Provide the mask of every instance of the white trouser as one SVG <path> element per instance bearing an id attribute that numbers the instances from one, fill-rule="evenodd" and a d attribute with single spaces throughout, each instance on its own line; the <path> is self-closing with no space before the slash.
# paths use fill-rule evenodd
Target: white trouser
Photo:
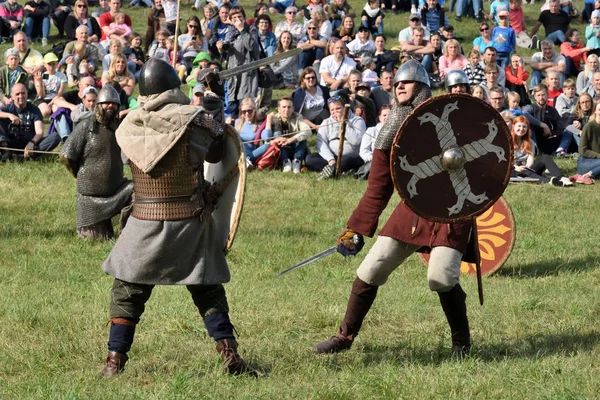
<path id="1" fill-rule="evenodd" d="M 378 236 L 377 240 L 357 270 L 357 277 L 368 284 L 379 286 L 384 284 L 393 271 L 409 256 L 415 252 L 420 246 L 404 243 L 389 237 Z M 441 246 L 432 248 L 428 269 L 428 283 L 430 290 L 438 292 L 447 292 L 459 283 L 462 255 L 457 249 Z"/>

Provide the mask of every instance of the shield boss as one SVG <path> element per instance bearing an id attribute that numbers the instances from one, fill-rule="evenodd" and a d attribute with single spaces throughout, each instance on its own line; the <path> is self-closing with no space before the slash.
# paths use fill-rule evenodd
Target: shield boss
<path id="1" fill-rule="evenodd" d="M 422 217 L 432 221 L 447 223 L 468 219 L 481 214 L 494 204 L 501 196 L 508 184 L 513 163 L 512 140 L 507 126 L 500 114 L 485 102 L 466 94 L 444 94 L 432 98 L 421 104 L 405 120 L 394 139 L 391 156 L 391 170 L 395 187 L 409 208 Z"/>

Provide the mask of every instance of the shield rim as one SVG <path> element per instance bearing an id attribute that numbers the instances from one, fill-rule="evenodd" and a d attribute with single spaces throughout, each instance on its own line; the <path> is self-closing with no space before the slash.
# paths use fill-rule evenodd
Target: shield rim
<path id="1" fill-rule="evenodd" d="M 237 162 L 239 178 L 237 194 L 238 200 L 238 204 L 235 210 L 235 218 L 230 226 L 230 230 L 224 251 L 226 255 L 230 251 L 238 229 L 241 218 L 243 207 L 245 201 L 247 172 L 245 155 L 243 151 L 240 137 L 236 130 L 232 126 L 228 125 L 227 134 L 233 139 L 239 154 Z"/>
<path id="2" fill-rule="evenodd" d="M 454 98 L 459 99 L 463 97 L 477 101 L 483 106 L 497 114 L 497 119 L 503 121 L 502 116 L 490 105 L 477 98 L 474 97 L 469 94 L 455 94 L 447 93 L 430 97 L 414 109 L 402 123 L 397 132 L 393 140 L 390 155 L 390 169 L 394 186 L 402 201 L 416 214 L 421 217 L 434 222 L 445 223 L 451 223 L 464 221 L 479 216 L 495 204 L 505 191 L 509 183 L 513 164 L 513 159 L 514 155 L 511 135 L 505 123 L 506 129 L 499 129 L 499 133 L 503 133 L 508 139 L 510 145 L 510 149 L 507 153 L 509 167 L 506 172 L 503 183 L 503 188 L 498 195 L 493 201 L 488 201 L 489 205 L 471 213 L 460 217 L 450 218 L 426 215 L 424 212 L 414 207 L 410 201 L 407 202 L 403 196 L 397 181 L 394 165 L 396 159 L 397 143 L 403 130 L 408 124 L 409 119 L 422 108 L 426 108 L 429 104 L 442 98 L 447 98 L 450 102 Z"/>
<path id="3" fill-rule="evenodd" d="M 507 211 L 507 215 L 511 223 L 511 229 L 510 234 L 508 239 L 509 243 L 507 247 L 507 250 L 502 257 L 497 260 L 495 268 L 489 270 L 484 272 L 482 269 L 482 276 L 492 275 L 498 271 L 506 262 L 512 253 L 514 247 L 516 236 L 516 225 L 512 209 L 507 201 L 501 196 L 497 202 L 494 205 L 499 202 L 504 205 L 504 206 Z M 427 268 L 428 266 L 428 260 L 425 253 L 419 253 L 419 258 Z M 476 276 L 476 271 L 472 271 L 472 273 L 470 268 L 469 270 L 470 271 L 460 275 L 467 275 Z M 461 261 L 461 266 L 463 262 L 465 261 Z M 474 264 L 472 263 L 466 263 L 469 264 Z"/>

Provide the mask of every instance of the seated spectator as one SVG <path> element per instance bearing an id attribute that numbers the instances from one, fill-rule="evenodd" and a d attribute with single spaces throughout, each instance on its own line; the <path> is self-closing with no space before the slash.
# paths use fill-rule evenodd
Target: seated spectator
<path id="1" fill-rule="evenodd" d="M 585 60 L 587 56 L 587 52 L 594 50 L 592 47 L 584 47 L 580 42 L 580 37 L 577 29 L 570 28 L 566 33 L 566 39 L 560 46 L 560 52 L 565 58 L 566 67 L 565 68 L 565 76 L 572 76 L 576 77 L 579 73 L 581 69 L 581 65 Z"/>
<path id="2" fill-rule="evenodd" d="M 435 48 L 424 39 L 424 29 L 421 27 L 415 27 L 413 30 L 413 39 L 409 41 L 405 45 L 401 47 L 403 51 L 403 55 L 410 55 L 411 58 L 421 63 L 429 73 L 433 72 L 433 53 L 435 52 Z"/>
<path id="3" fill-rule="evenodd" d="M 44 63 L 42 54 L 34 49 L 29 47 L 29 42 L 24 32 L 18 30 L 13 37 L 13 43 L 14 47 L 19 53 L 21 68 L 26 71 L 29 75 L 31 77 L 38 72 L 42 72 L 44 68 Z M 36 90 L 33 86 L 33 81 L 30 79 L 28 85 L 28 97 L 34 98 Z"/>
<path id="4" fill-rule="evenodd" d="M 541 52 L 534 53 L 531 59 L 531 65 L 532 71 L 530 85 L 530 89 L 539 84 L 545 77 L 548 70 L 557 70 L 560 74 L 560 84 L 561 86 L 565 79 L 566 63 L 564 56 L 559 53 L 555 53 L 553 42 L 547 40 L 541 41 Z"/>
<path id="5" fill-rule="evenodd" d="M 48 4 L 41 0 L 31 0 L 24 5 L 24 15 L 25 21 L 24 26 L 24 30 L 28 38 L 35 39 L 42 37 L 42 46 L 48 46 L 48 38 L 50 30 L 50 8 Z"/>
<path id="6" fill-rule="evenodd" d="M 326 0 L 306 0 L 306 4 L 299 12 L 303 18 L 303 24 L 305 27 L 311 19 L 311 13 L 315 10 L 319 9 L 323 9 L 326 3 Z M 326 15 L 324 19 L 329 19 Z"/>
<path id="7" fill-rule="evenodd" d="M 509 26 L 509 15 L 508 11 L 501 11 L 498 15 L 499 21 L 499 25 L 494 28 L 492 32 L 492 38 L 493 44 L 497 51 L 497 62 L 501 69 L 504 69 L 510 62 L 510 54 L 514 51 L 516 44 L 516 35 L 514 29 Z"/>
<path id="8" fill-rule="evenodd" d="M 311 21 L 308 23 L 307 30 L 307 35 L 302 38 L 298 43 L 297 47 L 302 49 L 304 51 L 299 55 L 298 68 L 299 70 L 303 70 L 307 67 L 316 66 L 325 56 L 325 49 L 327 45 L 327 40 L 318 34 L 318 29 L 315 23 Z"/>
<path id="9" fill-rule="evenodd" d="M 219 58 L 220 56 L 217 46 L 217 42 L 223 42 L 226 38 L 229 32 L 233 32 L 234 28 L 230 20 L 229 16 L 231 8 L 230 4 L 226 3 L 219 7 L 218 15 L 209 22 L 206 33 L 206 37 L 209 47 L 209 52 L 213 58 Z"/>
<path id="10" fill-rule="evenodd" d="M 371 90 L 371 96 L 376 106 L 376 110 L 378 114 L 380 110 L 384 106 L 392 104 L 394 97 L 393 89 L 394 73 L 391 71 L 385 70 L 380 73 L 380 81 L 381 85 L 376 87 Z"/>
<path id="11" fill-rule="evenodd" d="M 73 129 L 75 129 L 76 125 L 84 119 L 94 115 L 94 109 L 96 105 L 97 100 L 98 92 L 92 85 L 83 90 L 82 100 L 81 104 L 77 105 L 75 109 L 71 111 L 71 117 L 73 125 Z"/>
<path id="12" fill-rule="evenodd" d="M 579 96 L 577 100 L 577 104 L 572 114 L 571 115 L 573 127 L 579 131 L 574 133 L 574 137 L 576 141 L 578 141 L 583 128 L 591 118 L 593 118 L 594 103 L 592 98 L 588 93 L 584 93 Z"/>
<path id="13" fill-rule="evenodd" d="M 157 40 L 153 44 L 148 53 L 148 57 L 160 59 L 168 63 L 169 61 L 169 54 L 168 50 L 166 46 L 166 42 L 169 37 L 169 32 L 165 28 L 157 33 Z M 216 50 L 218 55 L 218 50 Z"/>
<path id="14" fill-rule="evenodd" d="M 174 36 L 175 32 L 177 18 L 177 14 L 178 4 L 177 0 L 162 0 L 162 5 L 164 10 L 165 20 L 165 29 L 168 30 L 171 36 Z"/>
<path id="15" fill-rule="evenodd" d="M 592 12 L 591 24 L 586 27 L 585 34 L 587 41 L 587 47 L 590 47 L 594 49 L 594 52 L 597 56 L 600 49 L 600 10 L 597 9 Z"/>
<path id="16" fill-rule="evenodd" d="M 319 129 L 317 134 L 316 145 L 317 153 L 311 153 L 306 158 L 306 165 L 310 171 L 320 171 L 318 179 L 327 179 L 333 177 L 335 173 L 339 149 L 339 133 L 343 110 L 346 100 L 339 96 L 334 96 L 328 100 L 328 105 L 331 116 L 323 121 L 322 125 Z M 349 113 L 345 134 L 345 138 L 341 160 L 341 171 L 346 172 L 350 170 L 356 170 L 364 163 L 359 153 L 362 136 L 366 129 L 365 123 L 361 118 Z"/>
<path id="17" fill-rule="evenodd" d="M 278 112 L 272 116 L 272 130 L 275 138 L 274 142 L 278 144 L 281 150 L 280 160 L 283 166 L 283 172 L 292 172 L 296 174 L 300 173 L 302 164 L 308 150 L 307 139 L 311 137 L 312 133 L 311 128 L 304 122 L 304 118 L 293 109 L 293 99 L 289 97 L 282 97 L 278 102 Z"/>
<path id="18" fill-rule="evenodd" d="M 379 85 L 379 77 L 376 71 L 376 63 L 375 59 L 370 57 L 365 57 L 361 63 L 361 67 L 363 70 L 361 77 L 362 82 L 367 84 L 369 87 L 373 86 L 374 87 Z"/>
<path id="19" fill-rule="evenodd" d="M 203 106 L 203 102 L 205 91 L 205 87 L 201 84 L 197 84 L 192 90 L 192 100 L 190 104 L 194 106 L 201 107 Z"/>
<path id="20" fill-rule="evenodd" d="M 110 24 L 114 22 L 114 18 L 115 14 L 120 13 L 121 0 L 110 0 L 109 7 L 110 5 L 110 10 L 99 17 L 99 25 L 102 31 L 101 41 L 105 41 L 109 39 L 115 38 L 120 39 L 123 34 L 125 33 L 123 29 L 119 28 L 115 29 L 110 28 Z M 124 25 L 125 23 L 130 29 L 132 25 L 131 19 L 128 15 L 125 14 L 124 19 Z"/>
<path id="21" fill-rule="evenodd" d="M 92 17 L 98 21 L 99 17 L 103 14 L 110 11 L 110 9 L 109 0 L 98 0 L 98 8 L 95 9 L 92 13 Z M 160 0 L 155 0 L 155 5 L 157 3 L 156 2 L 160 2 Z"/>
<path id="22" fill-rule="evenodd" d="M 57 132 L 61 139 L 66 140 L 72 131 L 73 128 L 72 123 L 71 112 L 76 109 L 78 105 L 82 104 L 84 95 L 85 89 L 89 87 L 95 87 L 95 79 L 90 76 L 83 76 L 78 83 L 78 88 L 75 90 L 67 91 L 63 93 L 62 97 L 55 98 L 53 106 L 53 113 L 51 117 L 51 128 Z"/>
<path id="23" fill-rule="evenodd" d="M 524 115 L 520 107 L 520 97 L 518 93 L 514 92 L 509 92 L 506 97 L 508 106 L 508 111 L 510 111 L 515 117 Z"/>
<path id="24" fill-rule="evenodd" d="M 240 118 L 235 121 L 234 126 L 238 133 L 243 144 L 244 153 L 246 158 L 247 168 L 252 169 L 255 163 L 266 151 L 270 144 L 268 140 L 272 139 L 272 122 L 273 114 L 269 114 L 266 120 L 266 124 L 260 132 L 259 130 L 260 124 L 258 121 L 256 104 L 252 98 L 246 98 L 241 101 L 240 108 Z M 260 146 L 260 140 L 265 142 Z"/>
<path id="25" fill-rule="evenodd" d="M 548 91 L 548 97 L 547 104 L 550 106 L 555 107 L 555 100 L 559 95 L 563 93 L 563 90 L 560 84 L 560 80 L 559 73 L 553 70 L 549 70 L 547 73 L 547 77 L 545 81 L 546 86 Z"/>
<path id="26" fill-rule="evenodd" d="M 386 40 L 384 35 L 375 35 L 374 41 L 375 45 L 375 51 L 374 55 L 376 59 L 376 71 L 380 72 L 381 71 L 386 70 L 393 71 L 395 65 L 399 59 L 400 53 L 399 51 L 386 50 Z"/>
<path id="27" fill-rule="evenodd" d="M 33 77 L 38 98 L 35 103 L 39 108 L 44 118 L 48 118 L 52 113 L 52 108 L 55 99 L 62 96 L 67 86 L 67 79 L 66 75 L 57 69 L 58 59 L 54 53 L 50 52 L 44 55 L 45 73 L 37 72 Z"/>
<path id="28" fill-rule="evenodd" d="M 538 148 L 541 153 L 553 155 L 560 157 L 566 156 L 573 139 L 573 134 L 564 129 L 566 125 L 555 108 L 547 105 L 548 94 L 547 87 L 542 84 L 534 86 L 533 93 L 535 102 L 523 108 L 524 113 L 528 113 L 532 118 L 528 118 L 535 135 L 534 137 Z"/>
<path id="29" fill-rule="evenodd" d="M 285 20 L 278 23 L 275 28 L 275 36 L 279 39 L 282 33 L 288 31 L 292 36 L 294 46 L 301 39 L 304 33 L 304 29 L 302 24 L 295 21 L 297 14 L 297 7 L 291 6 L 286 9 L 285 14 Z"/>
<path id="30" fill-rule="evenodd" d="M 255 7 L 254 18 L 250 18 L 246 21 L 248 25 L 254 25 L 258 27 L 258 18 L 260 15 L 264 15 L 268 17 L 269 12 L 268 9 L 268 5 L 264 3 L 258 2 Z M 273 25 L 270 17 L 267 19 L 268 23 L 267 31 L 272 33 L 273 29 Z M 212 17 L 213 16 L 208 16 L 207 23 Z"/>
<path id="31" fill-rule="evenodd" d="M 355 39 L 347 45 L 349 56 L 354 59 L 355 63 L 360 63 L 363 57 L 370 57 L 374 55 L 376 49 L 373 40 L 371 40 L 370 35 L 368 28 L 361 26 L 359 28 Z"/>
<path id="32" fill-rule="evenodd" d="M 269 26 L 272 26 L 271 21 L 268 15 L 262 15 L 256 16 L 255 23 L 258 29 L 258 34 L 261 45 L 266 57 L 269 57 L 273 55 L 277 47 L 277 39 L 273 33 L 269 31 Z"/>
<path id="33" fill-rule="evenodd" d="M 491 98 L 491 92 L 490 92 L 492 88 L 497 88 L 503 92 L 505 98 L 509 91 L 506 87 L 498 85 L 498 79 L 500 70 L 497 64 L 489 64 L 484 67 L 484 72 L 486 80 L 479 85 L 484 88 L 489 97 Z"/>
<path id="34" fill-rule="evenodd" d="M 429 41 L 430 37 L 430 33 L 428 29 L 421 24 L 421 17 L 419 13 L 414 13 L 409 16 L 409 26 L 401 30 L 398 37 L 399 45 L 403 48 L 405 48 L 409 41 L 413 41 L 413 29 L 416 27 L 422 27 L 424 32 L 424 39 Z"/>
<path id="35" fill-rule="evenodd" d="M 113 57 L 113 59 L 108 70 L 104 71 L 102 75 L 102 84 L 104 85 L 110 82 L 118 82 L 123 90 L 128 96 L 132 95 L 135 89 L 135 77 L 129 70 L 127 64 L 128 60 L 124 54 L 120 53 Z"/>
<path id="36" fill-rule="evenodd" d="M 421 16 L 421 23 L 431 32 L 437 31 L 441 32 L 445 26 L 450 25 L 444 9 L 440 4 L 438 0 L 427 0 L 427 6 L 422 8 L 420 12 Z"/>
<path id="37" fill-rule="evenodd" d="M 294 56 L 281 60 L 272 66 L 275 74 L 283 77 L 283 83 L 285 87 L 290 88 L 296 87 L 298 80 L 299 56 Z M 290 32 L 283 32 L 279 38 L 275 54 L 277 54 L 292 50 L 292 36 Z"/>
<path id="38" fill-rule="evenodd" d="M 316 71 L 311 67 L 307 67 L 300 73 L 300 86 L 292 93 L 292 97 L 294 105 L 294 111 L 304 117 L 304 121 L 308 124 L 311 129 L 317 129 L 324 119 L 329 118 L 329 111 L 325 103 L 329 97 L 329 91 L 327 87 L 318 84 Z"/>
<path id="39" fill-rule="evenodd" d="M 481 35 L 473 40 L 473 49 L 477 50 L 481 53 L 483 53 L 487 47 L 493 46 L 492 31 L 489 26 L 488 22 L 484 22 L 479 24 L 479 30 Z"/>
<path id="40" fill-rule="evenodd" d="M 594 117 L 590 119 L 588 123 L 583 128 L 581 135 L 581 140 L 579 146 L 579 157 L 577 163 L 577 169 L 578 175 L 572 177 L 577 183 L 590 184 L 594 183 L 594 179 L 600 177 L 600 103 L 595 105 Z"/>
<path id="41" fill-rule="evenodd" d="M 141 47 L 142 43 L 142 39 L 140 35 L 134 32 L 130 37 L 130 41 L 129 46 L 126 50 L 127 52 L 126 56 L 128 57 L 128 66 L 134 75 L 137 81 L 139 77 L 139 74 L 145 62 L 146 58 L 145 54 Z"/>
<path id="42" fill-rule="evenodd" d="M 482 69 L 478 68 L 479 63 L 481 59 L 481 55 L 479 51 L 474 48 L 472 48 L 468 56 L 468 60 L 469 62 L 463 69 L 467 76 L 472 87 L 481 84 L 485 79 L 485 75 Z"/>
<path id="43" fill-rule="evenodd" d="M 351 42 L 355 38 L 356 34 L 355 26 L 353 18 L 349 16 L 344 16 L 342 20 L 341 26 L 340 26 L 332 32 L 332 37 L 337 38 L 343 40 L 347 44 Z"/>
<path id="44" fill-rule="evenodd" d="M 186 75 L 191 72 L 193 65 L 193 61 L 198 54 L 202 49 L 204 39 L 201 33 L 200 26 L 200 20 L 195 16 L 193 15 L 188 18 L 186 25 L 186 32 L 183 34 L 178 36 L 178 49 L 182 54 L 182 63 L 185 67 L 185 71 Z"/>
<path id="45" fill-rule="evenodd" d="M 598 71 L 599 63 L 598 56 L 594 54 L 590 54 L 587 58 L 585 65 L 582 71 L 578 74 L 576 84 L 576 90 L 578 95 L 588 92 L 593 82 L 592 78 L 594 73 Z"/>
<path id="46" fill-rule="evenodd" d="M 310 21 L 314 23 L 317 26 L 319 35 L 326 40 L 330 40 L 329 39 L 332 35 L 332 29 L 331 22 L 327 19 L 327 15 L 323 8 L 319 7 L 312 11 L 311 10 L 310 17 L 311 17 Z"/>
<path id="47" fill-rule="evenodd" d="M 213 5 L 208 3 L 203 6 L 203 17 L 200 21 L 201 31 L 206 43 L 202 43 L 204 48 L 207 44 L 207 35 L 209 22 L 214 18 L 218 11 L 218 9 Z M 255 13 L 255 18 L 263 12 L 259 12 Z M 269 28 L 269 32 L 272 32 L 272 24 Z M 200 0 L 196 0 L 197 4 Z M 155 5 L 157 1 L 155 0 Z M 258 9 L 258 3 L 257 6 Z"/>
<path id="48" fill-rule="evenodd" d="M 352 8 L 349 4 L 347 0 L 334 0 L 326 6 L 326 10 L 328 14 L 329 19 L 332 24 L 332 28 L 334 31 L 339 28 L 344 26 L 344 22 L 348 16 L 353 22 L 356 14 Z M 342 36 L 339 37 L 344 40 Z M 354 22 L 351 24 L 354 25 Z"/>
<path id="49" fill-rule="evenodd" d="M 529 123 L 526 117 L 520 116 L 514 119 L 512 124 L 511 133 L 514 151 L 514 163 L 513 170 L 514 174 L 518 176 L 538 179 L 540 183 L 549 184 L 560 187 L 573 185 L 569 178 L 565 177 L 563 173 L 553 160 L 546 154 L 542 154 L 536 161 L 534 158 L 534 145 L 531 139 L 531 133 Z M 550 178 L 544 175 L 545 170 L 549 170 Z"/>
<path id="50" fill-rule="evenodd" d="M 361 25 L 366 27 L 374 34 L 384 34 L 383 20 L 384 16 L 383 12 L 380 8 L 379 0 L 368 0 L 364 7 L 361 14 Z"/>
<path id="51" fill-rule="evenodd" d="M 511 64 L 505 68 L 506 82 L 506 86 L 508 90 L 518 93 L 520 97 L 520 107 L 530 103 L 528 91 L 526 85 L 527 80 L 529 77 L 529 73 L 524 67 L 522 57 L 514 53 L 511 57 Z"/>
<path id="52" fill-rule="evenodd" d="M 27 101 L 27 87 L 21 83 L 17 83 L 12 86 L 10 94 L 11 103 L 0 107 L 0 147 L 24 149 L 22 157 L 27 158 L 37 158 L 36 154 L 32 152 L 33 150 L 50 151 L 56 147 L 60 141 L 57 135 L 43 137 L 43 118 L 38 107 L 32 104 Z M 7 150 L 0 150 L 0 161 L 5 162 L 15 158 L 20 159 L 21 153 L 13 153 Z"/>
<path id="53" fill-rule="evenodd" d="M 600 71 L 593 73 L 592 82 L 592 84 L 589 88 L 587 92 L 587 93 L 591 95 L 594 101 L 594 103 L 600 102 Z"/>
<path id="54" fill-rule="evenodd" d="M 145 42 L 144 51 L 148 54 L 149 50 L 154 43 L 157 39 L 158 32 L 165 29 L 165 18 L 164 9 L 162 6 L 162 0 L 155 0 L 155 4 L 151 9 L 148 14 L 147 21 L 147 27 L 145 35 Z"/>
<path id="55" fill-rule="evenodd" d="M 361 117 L 365 122 L 367 127 L 374 127 L 377 123 L 377 113 L 375 104 L 371 97 L 371 90 L 369 84 L 364 82 L 360 82 L 354 86 L 354 87 L 350 93 L 349 97 L 351 108 L 355 115 Z"/>
<path id="56" fill-rule="evenodd" d="M 346 53 L 346 44 L 340 40 L 334 44 L 334 50 L 333 54 L 324 58 L 320 65 L 319 72 L 321 79 L 320 84 L 324 86 L 327 85 L 332 90 L 336 90 L 342 88 L 347 82 L 348 75 L 356 66 L 355 61 L 345 55 Z"/>
<path id="57" fill-rule="evenodd" d="M 357 172 L 358 179 L 368 179 L 374 146 L 382 127 L 390 113 L 391 107 L 389 105 L 381 108 L 378 117 L 379 121 L 376 126 L 368 128 L 362 138 L 359 153 L 364 162 L 363 166 L 361 166 Z"/>
<path id="58" fill-rule="evenodd" d="M 478 98 L 483 101 L 487 103 L 489 103 L 488 97 L 486 92 L 484 88 L 479 85 L 472 87 L 472 90 L 471 95 L 474 97 Z"/>
<path id="59" fill-rule="evenodd" d="M 113 22 L 109 25 L 109 29 L 116 33 L 114 33 L 110 36 L 113 38 L 118 38 L 124 46 L 128 44 L 128 38 L 132 31 L 131 27 L 125 23 L 125 13 L 119 12 L 114 14 L 113 18 Z"/>
<path id="60" fill-rule="evenodd" d="M 5 43 L 10 40 L 16 32 L 20 30 L 24 15 L 24 11 L 22 6 L 18 4 L 17 0 L 6 0 L 0 4 L 0 39 L 1 43 Z"/>
<path id="61" fill-rule="evenodd" d="M 469 62 L 467 58 L 459 52 L 459 45 L 457 40 L 451 39 L 446 42 L 444 46 L 444 54 L 439 60 L 439 67 L 440 77 L 443 79 L 446 73 L 452 70 L 458 69 L 462 69 L 467 66 Z"/>
<path id="62" fill-rule="evenodd" d="M 479 88 L 485 91 L 488 98 L 490 104 L 496 111 L 500 113 L 506 109 L 505 105 L 506 101 L 505 92 L 501 87 L 497 86 L 490 88 L 487 92 L 483 86 L 479 85 L 473 90 L 473 94 L 477 93 L 475 89 Z"/>
<path id="63" fill-rule="evenodd" d="M 567 79 L 564 84 L 562 90 L 564 91 L 554 99 L 554 106 L 558 112 L 561 117 L 568 117 L 573 114 L 578 101 L 578 97 L 575 92 L 576 92 L 575 83 L 572 79 Z"/>
<path id="64" fill-rule="evenodd" d="M 535 36 L 541 25 L 544 26 L 546 36 L 546 40 L 558 45 L 565 41 L 565 33 L 569 28 L 570 18 L 567 13 L 560 9 L 560 0 L 550 0 L 549 5 L 549 10 L 545 10 L 541 12 L 536 22 L 531 31 L 531 37 Z"/>
<path id="65" fill-rule="evenodd" d="M 169 64 L 174 66 L 174 68 L 177 72 L 181 82 L 185 82 L 185 78 L 187 74 L 187 69 L 183 61 L 183 51 L 175 51 L 175 41 L 174 36 L 167 38 L 165 44 L 168 52 L 169 60 Z"/>
<path id="66" fill-rule="evenodd" d="M 89 16 L 89 8 L 86 0 L 77 0 L 74 5 L 73 12 L 66 17 L 64 30 L 65 28 L 66 37 L 67 41 L 77 40 L 77 28 L 82 25 L 86 26 L 88 29 L 88 43 L 98 43 L 102 35 L 102 31 L 96 19 Z"/>
<path id="67" fill-rule="evenodd" d="M 6 105 L 11 104 L 12 100 L 11 99 L 12 87 L 18 83 L 25 85 L 25 87 L 29 87 L 30 76 L 19 64 L 19 52 L 15 49 L 8 49 L 5 53 L 5 66 L 0 67 L 0 105 Z"/>

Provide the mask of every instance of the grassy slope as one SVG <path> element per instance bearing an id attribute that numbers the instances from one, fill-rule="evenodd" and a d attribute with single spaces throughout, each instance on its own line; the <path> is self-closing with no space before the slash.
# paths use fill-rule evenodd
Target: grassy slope
<path id="1" fill-rule="evenodd" d="M 485 398 L 552 399 L 598 398 L 598 344 L 597 315 L 600 310 L 597 231 L 600 202 L 595 186 L 564 189 L 534 185 L 510 185 L 505 195 L 515 214 L 518 229 L 516 245 L 509 261 L 495 276 L 485 278 L 486 306 L 477 305 L 475 279 L 464 277 L 475 347 L 473 358 L 461 364 L 448 361 L 449 333 L 435 294 L 428 292 L 423 264 L 412 256 L 383 287 L 352 352 L 322 357 L 311 354 L 309 347 L 332 334 L 342 316 L 354 271 L 368 250 L 344 263 L 337 254 L 277 280 L 274 273 L 329 246 L 364 191 L 365 183 L 349 179 L 316 183 L 312 173 L 294 177 L 276 173 L 250 173 L 244 214 L 233 251 L 229 258 L 234 279 L 227 286 L 233 320 L 239 332 L 242 354 L 269 376 L 262 380 L 223 377 L 217 356 L 185 288 L 157 287 L 139 327 L 126 374 L 112 381 L 98 380 L 107 337 L 106 322 L 111 281 L 99 268 L 113 243 L 89 244 L 75 238 L 75 183 L 60 164 L 54 162 L 0 165 L 0 322 L 0 399 L 11 398 L 117 398 Z M 385 30 L 390 34 L 406 21 L 406 14 L 390 18 Z M 575 164 L 569 159 L 559 165 L 572 174 Z M 466 31 L 475 30 L 473 21 L 463 22 Z M 389 206 L 381 220 L 392 210 Z"/>

